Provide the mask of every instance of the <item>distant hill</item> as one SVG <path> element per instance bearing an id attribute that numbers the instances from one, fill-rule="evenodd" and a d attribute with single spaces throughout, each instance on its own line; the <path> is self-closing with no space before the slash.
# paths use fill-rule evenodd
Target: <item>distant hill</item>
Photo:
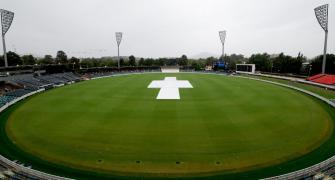
<path id="1" fill-rule="evenodd" d="M 104 60 L 110 59 L 117 60 L 118 58 L 118 56 L 106 56 L 102 57 L 99 59 Z M 129 57 L 130 56 L 120 56 L 121 59 L 127 60 Z"/>
<path id="2" fill-rule="evenodd" d="M 198 59 L 202 58 L 205 59 L 203 58 L 214 57 L 219 57 L 219 55 L 213 53 L 207 52 L 201 52 L 201 53 L 191 56 L 188 58 L 194 59 Z"/>

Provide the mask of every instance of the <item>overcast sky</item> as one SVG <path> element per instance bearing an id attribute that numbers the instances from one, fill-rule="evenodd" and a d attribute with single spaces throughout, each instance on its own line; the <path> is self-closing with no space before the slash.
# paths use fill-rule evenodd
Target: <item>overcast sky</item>
<path id="1" fill-rule="evenodd" d="M 330 3 L 329 22 L 329 36 L 328 53 L 335 53 L 335 0 L 329 0 L 0 0 L 0 8 L 15 12 L 15 17 L 11 28 L 6 35 L 7 46 L 8 50 L 15 51 L 20 54 L 32 54 L 40 56 L 47 54 L 55 55 L 57 50 L 64 50 L 69 56 L 86 57 L 115 56 L 117 52 L 115 37 L 115 31 L 122 31 L 124 34 L 120 49 L 122 56 L 134 55 L 138 57 L 176 57 L 185 54 L 190 57 L 205 54 L 219 55 L 221 51 L 221 45 L 219 40 L 218 31 L 227 29 L 226 54 L 239 53 L 249 56 L 253 53 L 267 52 L 273 54 L 283 52 L 295 56 L 300 52 L 310 58 L 322 53 L 323 49 L 324 34 L 315 17 L 313 9 L 317 6 L 326 3 Z"/>

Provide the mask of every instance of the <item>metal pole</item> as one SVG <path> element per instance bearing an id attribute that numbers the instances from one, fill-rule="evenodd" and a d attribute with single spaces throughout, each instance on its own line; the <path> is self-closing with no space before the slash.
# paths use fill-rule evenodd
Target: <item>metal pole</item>
<path id="1" fill-rule="evenodd" d="M 224 58 L 224 43 L 222 43 L 222 61 Z"/>
<path id="2" fill-rule="evenodd" d="M 120 69 L 120 62 L 119 49 L 119 44 L 118 46 L 118 69 Z"/>
<path id="3" fill-rule="evenodd" d="M 226 31 L 219 31 L 219 34 L 220 40 L 222 44 L 222 59 L 221 60 L 225 59 L 224 58 L 224 54 L 225 56 L 224 52 L 224 48 L 226 35 Z"/>
<path id="4" fill-rule="evenodd" d="M 118 68 L 120 71 L 120 59 L 119 48 L 122 38 L 122 32 L 117 32 L 115 33 L 116 37 L 118 52 Z"/>
<path id="5" fill-rule="evenodd" d="M 5 39 L 5 35 L 2 35 L 3 48 L 4 54 L 5 67 L 8 67 L 7 55 L 6 50 Z"/>
<path id="6" fill-rule="evenodd" d="M 327 48 L 328 33 L 328 31 L 325 31 L 325 35 L 324 50 L 323 58 L 322 67 L 322 74 L 325 74 L 326 72 L 326 62 Z"/>

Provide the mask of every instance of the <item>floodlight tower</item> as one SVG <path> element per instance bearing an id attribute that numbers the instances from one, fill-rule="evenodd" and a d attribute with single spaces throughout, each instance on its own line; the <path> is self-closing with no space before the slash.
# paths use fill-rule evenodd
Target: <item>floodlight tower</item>
<path id="1" fill-rule="evenodd" d="M 118 69 L 120 69 L 120 58 L 119 51 L 119 47 L 121 43 L 122 37 L 122 32 L 116 32 L 115 35 L 116 33 L 116 38 L 118 49 Z"/>
<path id="2" fill-rule="evenodd" d="M 226 36 L 226 31 L 219 31 L 219 35 L 222 45 L 222 60 L 224 56 L 224 47 Z"/>
<path id="3" fill-rule="evenodd" d="M 322 74 L 325 74 L 326 66 L 326 59 L 327 49 L 328 31 L 328 4 L 324 4 L 326 5 L 322 5 L 314 9 L 316 17 L 320 25 L 323 29 L 325 32 L 324 52 L 323 56 L 322 69 Z"/>
<path id="4" fill-rule="evenodd" d="M 2 34 L 2 38 L 3 46 L 4 55 L 5 67 L 8 67 L 8 64 L 6 50 L 5 39 L 5 35 L 9 29 L 12 23 L 14 17 L 14 13 L 13 12 L 2 9 L 0 9 L 1 17 Z"/>

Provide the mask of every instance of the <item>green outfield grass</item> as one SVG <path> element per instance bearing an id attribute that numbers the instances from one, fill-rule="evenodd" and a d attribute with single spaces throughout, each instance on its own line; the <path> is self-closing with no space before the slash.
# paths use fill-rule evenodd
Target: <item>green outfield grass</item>
<path id="1" fill-rule="evenodd" d="M 40 168 L 57 174 L 57 168 L 64 172 L 67 167 L 76 174 L 92 172 L 97 177 L 112 177 L 133 176 L 156 177 L 175 177 L 214 176 L 235 178 L 243 173 L 243 177 L 256 178 L 301 168 L 329 157 L 331 153 L 321 147 L 334 147 L 334 142 L 330 140 L 333 135 L 333 125 L 334 111 L 324 103 L 306 95 L 287 88 L 262 82 L 234 77 L 203 74 L 142 74 L 107 78 L 83 82 L 51 90 L 31 98 L 8 110 L 0 119 L 6 127 L 2 133 L 6 135 L 7 140 L 1 140 L 10 148 L 17 149 L 18 157 L 29 156 L 28 161 L 37 162 L 37 168 L 49 163 L 51 168 Z M 159 89 L 146 89 L 152 80 L 161 80 L 167 76 L 173 76 L 180 80 L 189 80 L 194 89 L 181 89 L 181 100 L 155 100 Z M 301 162 L 294 166 L 292 162 Z M 15 158 L 13 153 L 6 152 Z"/>

